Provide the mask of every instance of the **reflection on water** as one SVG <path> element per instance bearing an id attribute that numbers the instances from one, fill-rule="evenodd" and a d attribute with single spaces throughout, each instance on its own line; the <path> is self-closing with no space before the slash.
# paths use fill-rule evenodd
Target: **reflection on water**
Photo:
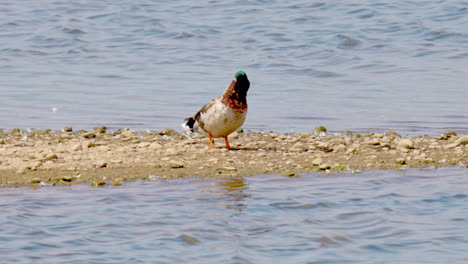
<path id="1" fill-rule="evenodd" d="M 245 191 L 249 189 L 248 184 L 244 178 L 230 178 L 230 179 L 213 183 L 212 188 L 205 188 L 204 191 L 214 194 L 220 194 L 219 200 L 224 203 L 227 202 L 224 207 L 241 211 L 245 205 L 244 200 L 250 197 L 250 194 Z"/>
<path id="2" fill-rule="evenodd" d="M 165 182 L 148 182 L 128 183 L 121 187 L 92 188 L 81 185 L 66 187 L 46 187 L 38 189 L 2 189 L 0 193 L 0 251 L 3 263 L 252 263 L 464 263 L 468 258 L 466 249 L 468 233 L 468 202 L 467 173 L 465 169 L 450 168 L 435 170 L 413 170 L 398 172 L 365 172 L 360 175 L 340 175 L 314 174 L 291 178 L 274 175 L 212 180 L 173 180 Z"/>

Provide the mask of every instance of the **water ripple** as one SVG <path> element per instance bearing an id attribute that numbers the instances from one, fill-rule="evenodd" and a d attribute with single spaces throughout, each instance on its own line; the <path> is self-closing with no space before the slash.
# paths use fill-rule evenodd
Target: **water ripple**
<path id="1" fill-rule="evenodd" d="M 466 29 L 468 9 L 464 1 L 425 1 L 423 5 L 412 2 L 397 3 L 387 1 L 371 2 L 311 2 L 299 0 L 291 2 L 259 1 L 233 1 L 201 3 L 182 1 L 161 3 L 148 1 L 138 2 L 116 1 L 112 3 L 85 0 L 78 2 L 57 1 L 49 3 L 29 0 L 21 2 L 7 0 L 0 9 L 5 16 L 0 17 L 1 87 L 0 109 L 3 128 L 48 128 L 59 129 L 68 124 L 77 129 L 90 129 L 96 125 L 125 126 L 141 130 L 150 129 L 179 128 L 180 120 L 220 93 L 237 69 L 248 71 L 252 84 L 249 97 L 250 113 L 244 128 L 280 131 L 308 131 L 321 124 L 333 131 L 375 131 L 396 130 L 401 134 L 439 134 L 449 129 L 468 134 L 467 117 L 462 115 L 452 124 L 445 117 L 468 112 L 466 67 L 468 35 Z M 281 112 L 293 116 L 316 116 L 322 118 L 309 120 L 283 119 Z M 51 107 L 62 109 L 60 113 L 51 113 Z M 372 94 L 367 88 L 378 89 L 380 94 Z M 411 127 L 407 121 L 416 121 L 420 125 Z M 401 122 L 396 128 L 393 121 Z"/>
<path id="2" fill-rule="evenodd" d="M 410 262 L 438 263 L 466 258 L 466 213 L 467 209 L 466 170 L 449 168 L 437 170 L 412 170 L 405 172 L 366 172 L 361 175 L 339 175 L 331 177 L 319 174 L 305 175 L 296 179 L 272 175 L 209 181 L 196 179 L 155 182 L 128 183 L 121 187 L 111 187 L 96 189 L 81 185 L 66 187 L 45 187 L 37 189 L 4 189 L 0 194 L 1 221 L 0 234 L 0 250 L 6 262 L 27 262 L 33 260 L 41 262 L 93 263 L 141 263 L 155 262 L 162 263 L 185 262 L 198 263 L 217 262 L 267 263 L 276 262 L 313 263 L 357 263 L 368 262 L 391 263 L 395 261 Z"/>

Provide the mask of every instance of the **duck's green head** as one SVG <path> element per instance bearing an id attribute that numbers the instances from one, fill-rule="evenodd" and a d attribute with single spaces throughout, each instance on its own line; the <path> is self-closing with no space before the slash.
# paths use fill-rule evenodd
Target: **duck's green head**
<path id="1" fill-rule="evenodd" d="M 239 93 L 244 94 L 244 95 L 248 93 L 247 92 L 250 86 L 250 83 L 245 72 L 243 71 L 238 71 L 235 76 L 237 83 L 236 87 Z"/>
<path id="2" fill-rule="evenodd" d="M 247 79 L 247 76 L 245 72 L 243 71 L 238 71 L 235 76 L 236 80 L 237 79 L 242 76 L 245 76 Z"/>

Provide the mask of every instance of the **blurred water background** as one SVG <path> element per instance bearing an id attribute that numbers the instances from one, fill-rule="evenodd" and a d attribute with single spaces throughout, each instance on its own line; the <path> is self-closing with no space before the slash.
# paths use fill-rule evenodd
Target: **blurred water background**
<path id="1" fill-rule="evenodd" d="M 0 9 L 0 128 L 46 128 L 59 129 L 70 124 L 76 129 L 90 129 L 97 125 L 105 125 L 112 129 L 127 127 L 138 130 L 173 128 L 179 130 L 183 118 L 191 115 L 211 99 L 221 94 L 237 70 L 246 70 L 252 85 L 248 95 L 249 113 L 244 129 L 256 131 L 297 132 L 309 131 L 318 125 L 324 125 L 331 131 L 379 131 L 394 130 L 404 135 L 439 134 L 449 129 L 462 133 L 468 133 L 468 2 L 464 1 L 259 1 L 118 1 L 3 0 Z"/>

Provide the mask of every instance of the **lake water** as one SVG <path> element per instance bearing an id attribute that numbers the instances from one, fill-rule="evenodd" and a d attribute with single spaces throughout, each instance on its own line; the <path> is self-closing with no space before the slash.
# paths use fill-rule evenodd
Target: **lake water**
<path id="1" fill-rule="evenodd" d="M 60 129 L 71 124 L 75 130 L 104 125 L 112 129 L 127 127 L 138 130 L 180 129 L 180 122 L 223 91 L 237 70 L 246 71 L 252 83 L 248 96 L 249 112 L 244 128 L 252 131 L 306 132 L 321 124 L 334 133 L 346 130 L 373 132 L 393 130 L 404 135 L 437 135 L 449 129 L 468 135 L 468 3 L 464 1 L 176 1 L 121 1 L 5 0 L 0 7 L 0 128 Z M 3 263 L 468 263 L 468 197 L 466 169 L 451 169 L 367 172 L 357 175 L 337 175 L 313 174 L 295 178 L 267 175 L 227 180 L 183 180 L 127 183 L 122 187 L 91 188 L 87 186 L 0 189 L 0 256 Z"/>
<path id="2" fill-rule="evenodd" d="M 59 129 L 70 124 L 76 129 L 90 129 L 98 124 L 113 128 L 129 127 L 137 130 L 173 128 L 179 130 L 182 119 L 193 114 L 213 97 L 220 95 L 237 70 L 241 69 L 247 72 L 252 84 L 248 97 L 249 113 L 244 129 L 257 131 L 298 132 L 311 130 L 318 125 L 324 125 L 331 131 L 383 131 L 391 129 L 406 135 L 439 134 L 449 129 L 468 134 L 468 3 L 462 0 L 446 1 L 244 1 L 118 1 L 5 0 L 0 8 L 0 128 L 46 128 Z"/>
<path id="3" fill-rule="evenodd" d="M 172 180 L 165 182 L 145 182 L 127 183 L 120 187 L 106 187 L 97 189 L 85 186 L 3 189 L 0 193 L 0 250 L 3 263 L 305 263 L 468 263 L 468 190 L 466 170 L 449 168 L 434 170 L 409 170 L 405 172 L 368 172 L 350 175 L 309 174 L 296 178 L 268 175 L 222 180 Z"/>

